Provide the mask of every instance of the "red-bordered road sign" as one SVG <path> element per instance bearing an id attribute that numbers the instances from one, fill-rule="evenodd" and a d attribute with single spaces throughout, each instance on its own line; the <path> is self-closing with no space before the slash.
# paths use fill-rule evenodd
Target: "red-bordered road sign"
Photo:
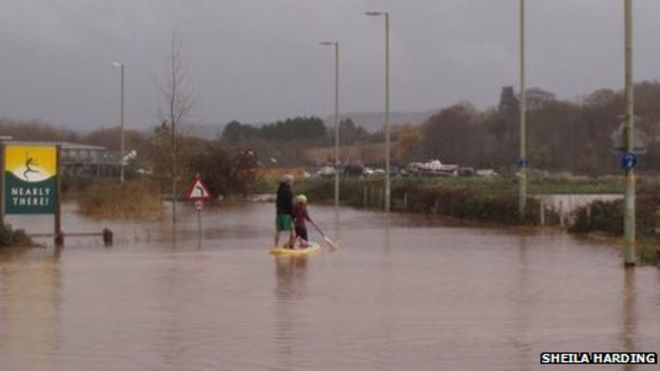
<path id="1" fill-rule="evenodd" d="M 188 198 L 193 201 L 210 199 L 211 195 L 206 186 L 204 185 L 199 176 L 197 176 L 188 194 Z"/>

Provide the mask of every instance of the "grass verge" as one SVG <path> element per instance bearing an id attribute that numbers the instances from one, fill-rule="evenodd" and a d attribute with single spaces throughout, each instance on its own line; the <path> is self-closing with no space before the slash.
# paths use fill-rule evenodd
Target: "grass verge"
<path id="1" fill-rule="evenodd" d="M 149 219 L 157 219 L 161 217 L 163 212 L 163 204 L 160 189 L 156 183 L 148 180 L 140 179 L 126 181 L 124 184 L 94 184 L 84 189 L 80 194 L 78 199 L 80 212 L 89 216 L 101 218 L 126 218 Z"/>

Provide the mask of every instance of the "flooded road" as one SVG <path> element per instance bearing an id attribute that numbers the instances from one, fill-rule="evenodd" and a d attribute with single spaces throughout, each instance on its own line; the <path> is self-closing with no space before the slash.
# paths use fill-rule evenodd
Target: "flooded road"
<path id="1" fill-rule="evenodd" d="M 266 253 L 272 242 L 273 204 L 254 204 L 204 211 L 204 240 L 198 244 L 195 213 L 186 206 L 173 243 L 169 223 L 99 222 L 71 214 L 64 217 L 65 231 L 99 231 L 107 225 L 115 232 L 115 247 L 105 249 L 97 239 L 69 239 L 66 248 L 56 255 L 53 248 L 0 252 L 0 370 L 529 370 L 558 368 L 538 365 L 541 351 L 660 351 L 660 270 L 654 267 L 623 270 L 621 252 L 610 245 L 578 240 L 559 232 L 524 232 L 508 229 L 459 226 L 423 217 L 394 215 L 389 221 L 380 213 L 342 209 L 340 226 L 335 226 L 333 209 L 311 206 L 310 213 L 333 239 L 338 236 L 342 249 L 302 259 L 276 259 Z M 582 370 L 598 369 L 629 370 L 657 369 L 657 366 L 578 366 Z M 13 219 L 17 227 L 34 219 Z M 323 241 L 310 229 L 314 240 Z"/>

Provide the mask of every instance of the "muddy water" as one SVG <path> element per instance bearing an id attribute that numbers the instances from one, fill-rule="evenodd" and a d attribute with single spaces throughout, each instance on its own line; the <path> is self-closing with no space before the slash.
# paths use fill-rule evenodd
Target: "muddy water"
<path id="1" fill-rule="evenodd" d="M 526 232 L 459 226 L 419 217 L 395 216 L 388 221 L 382 214 L 342 209 L 340 226 L 335 226 L 333 209 L 312 207 L 311 212 L 328 234 L 341 240 L 342 250 L 297 260 L 275 259 L 266 253 L 272 238 L 273 204 L 255 204 L 204 211 L 204 240 L 198 244 L 195 214 L 186 208 L 173 243 L 168 223 L 102 222 L 78 217 L 69 209 L 63 224 L 68 231 L 97 231 L 108 225 L 115 231 L 116 246 L 106 249 L 95 239 L 70 239 L 66 248 L 57 254 L 52 247 L 27 251 L 6 251 L 0 254 L 0 370 L 529 370 L 554 368 L 537 364 L 543 351 L 658 351 L 660 347 L 660 271 L 656 268 L 623 269 L 621 253 L 613 246 L 578 240 L 558 232 Z M 13 219 L 14 225 L 28 224 L 47 232 L 48 218 Z M 607 369 L 654 369 L 612 366 Z M 604 368 L 581 366 L 583 370 Z"/>

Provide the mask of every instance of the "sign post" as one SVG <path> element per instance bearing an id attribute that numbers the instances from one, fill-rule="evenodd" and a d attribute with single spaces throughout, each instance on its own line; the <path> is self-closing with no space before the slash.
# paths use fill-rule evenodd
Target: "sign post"
<path id="1" fill-rule="evenodd" d="M 188 194 L 188 199 L 194 202 L 194 207 L 197 212 L 198 228 L 198 238 L 201 243 L 202 237 L 202 228 L 201 213 L 203 209 L 204 205 L 203 201 L 209 199 L 211 195 L 207 188 L 203 183 L 199 174 L 195 175 L 195 181 L 192 186 Z"/>
<path id="2" fill-rule="evenodd" d="M 4 224 L 5 220 L 5 200 L 4 196 L 5 182 L 5 169 L 6 149 L 6 145 L 3 143 L 0 148 L 2 159 L 0 162 L 0 223 Z"/>
<path id="3" fill-rule="evenodd" d="M 622 155 L 621 160 L 621 164 L 623 169 L 627 171 L 633 170 L 636 166 L 638 162 L 638 159 L 635 153 L 629 152 Z"/>

